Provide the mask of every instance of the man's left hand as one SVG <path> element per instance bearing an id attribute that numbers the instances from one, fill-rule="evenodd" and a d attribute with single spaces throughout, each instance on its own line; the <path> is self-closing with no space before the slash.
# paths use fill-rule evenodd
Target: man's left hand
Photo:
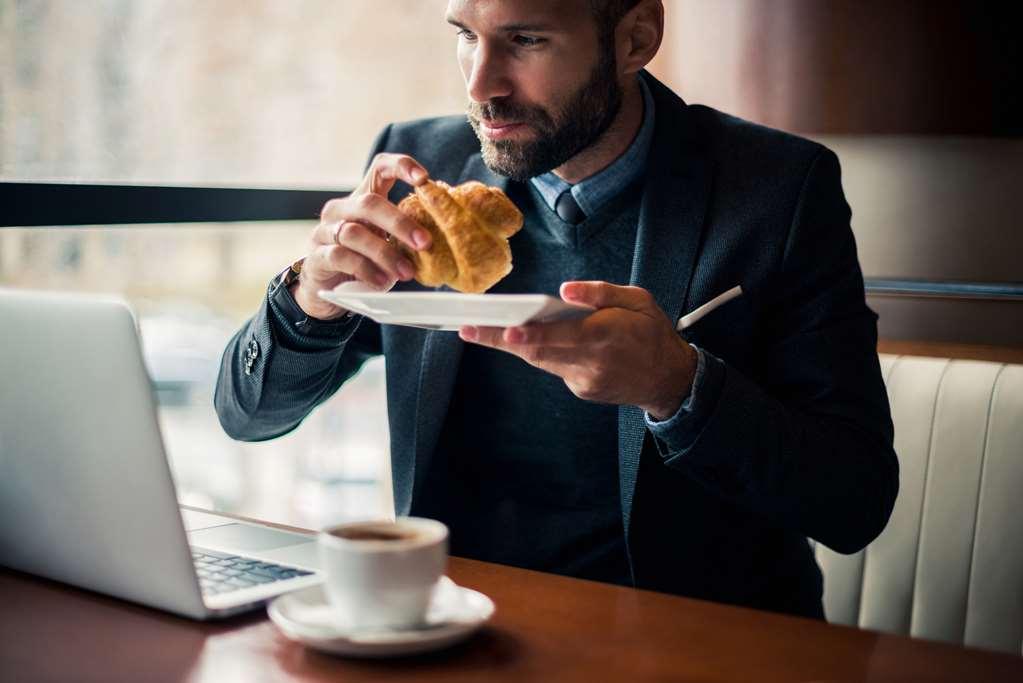
<path id="1" fill-rule="evenodd" d="M 560 294 L 566 302 L 591 306 L 597 310 L 585 318 L 504 328 L 492 327 L 462 327 L 459 334 L 463 340 L 512 353 L 536 367 L 561 377 L 573 394 L 585 400 L 622 405 L 636 405 L 659 421 L 674 415 L 691 389 L 697 361 L 696 351 L 678 335 L 674 326 L 648 291 L 638 287 L 614 285 L 598 281 L 577 281 L 563 283 Z"/>

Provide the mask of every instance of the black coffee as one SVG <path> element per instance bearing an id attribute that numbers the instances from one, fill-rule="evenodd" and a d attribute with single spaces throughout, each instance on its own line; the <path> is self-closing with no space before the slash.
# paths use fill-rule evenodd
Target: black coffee
<path id="1" fill-rule="evenodd" d="M 334 531 L 331 535 L 350 540 L 381 541 L 409 541 L 417 538 L 418 534 L 415 531 L 394 529 L 395 530 L 373 529 L 365 529 L 353 528 Z"/>

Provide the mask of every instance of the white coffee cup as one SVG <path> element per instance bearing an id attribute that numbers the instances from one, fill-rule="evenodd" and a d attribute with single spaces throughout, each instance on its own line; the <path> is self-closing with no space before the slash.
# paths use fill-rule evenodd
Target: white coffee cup
<path id="1" fill-rule="evenodd" d="M 358 522 L 338 525 L 322 530 L 318 536 L 318 547 L 325 588 L 337 627 L 347 631 L 414 627 L 422 624 L 434 589 L 445 570 L 448 550 L 448 528 L 440 521 L 413 517 L 401 517 L 394 521 Z"/>

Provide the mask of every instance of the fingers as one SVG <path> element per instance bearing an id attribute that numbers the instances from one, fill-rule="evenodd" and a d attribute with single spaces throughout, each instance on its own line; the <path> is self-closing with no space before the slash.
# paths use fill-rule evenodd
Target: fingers
<path id="1" fill-rule="evenodd" d="M 616 307 L 641 312 L 649 311 L 657 306 L 652 296 L 647 290 L 632 286 L 622 286 L 600 281 L 573 281 L 563 283 L 560 289 L 561 298 L 567 302 L 582 304 L 600 308 Z"/>
<path id="2" fill-rule="evenodd" d="M 353 222 L 375 227 L 387 234 L 395 237 L 412 249 L 418 250 L 428 248 L 431 243 L 430 234 L 414 220 L 402 212 L 383 196 L 376 194 L 352 195 L 344 198 L 332 199 L 326 203 L 321 214 L 321 225 L 326 224 L 333 227 L 324 227 L 322 232 L 317 232 L 314 238 L 318 243 L 325 244 L 333 243 L 338 223 Z"/>
<path id="3" fill-rule="evenodd" d="M 341 247 L 341 252 L 347 259 L 351 259 L 352 253 L 360 255 L 371 262 L 376 268 L 386 273 L 393 279 L 404 280 L 411 279 L 415 272 L 415 268 L 411 261 L 407 258 L 391 243 L 384 240 L 364 225 L 357 223 L 348 222 L 342 224 L 336 234 L 337 238 L 337 245 Z"/>
<path id="4" fill-rule="evenodd" d="M 379 267 L 373 260 L 355 251 L 336 245 L 320 245 L 307 258 L 303 268 L 303 273 L 310 282 L 317 283 L 332 280 L 339 273 L 347 274 L 362 282 L 378 288 L 389 289 L 398 279 Z"/>
<path id="5" fill-rule="evenodd" d="M 607 340 L 611 332 L 602 316 L 595 314 L 583 319 L 564 320 L 545 323 L 537 323 L 503 329 L 502 340 L 508 343 L 534 346 L 577 347 L 583 344 L 600 344 Z"/>
<path id="6" fill-rule="evenodd" d="M 425 168 L 413 158 L 407 155 L 387 153 L 382 153 L 375 156 L 368 170 L 355 194 L 375 193 L 386 196 L 397 180 L 401 180 L 412 186 L 418 185 L 427 179 L 429 175 Z"/>
<path id="7" fill-rule="evenodd" d="M 386 236 L 392 236 L 414 250 L 428 249 L 432 244 L 431 234 L 387 199 L 387 194 L 398 179 L 414 186 L 420 184 L 428 178 L 428 173 L 424 167 L 408 155 L 382 153 L 374 158 L 360 186 L 349 196 L 328 201 L 321 210 L 321 224 L 314 233 L 314 243 L 328 245 L 338 242 L 338 231 L 347 229 L 341 225 L 350 222 L 378 229 Z"/>
<path id="8" fill-rule="evenodd" d="M 428 249 L 432 242 L 430 233 L 390 202 L 386 196 L 399 179 L 415 187 L 429 178 L 427 170 L 410 156 L 397 154 L 377 154 L 359 187 L 349 196 L 328 201 L 321 211 L 321 221 L 313 231 L 311 251 L 306 259 L 300 283 L 302 291 L 329 287 L 353 278 L 376 287 L 389 289 L 398 280 L 409 280 L 415 275 L 415 265 L 398 248 L 398 241 L 414 250 Z"/>
<path id="9" fill-rule="evenodd" d="M 561 347 L 517 344 L 506 341 L 503 337 L 504 328 L 490 327 L 463 326 L 459 331 L 459 335 L 463 340 L 514 354 L 533 365 L 552 373 L 560 375 L 564 374 L 569 367 L 577 365 L 579 361 L 579 355 L 577 351 L 566 347 Z"/>
<path id="10" fill-rule="evenodd" d="M 333 222 L 321 221 L 314 230 L 312 237 L 313 245 L 340 245 L 343 237 L 347 234 L 345 226 L 348 225 L 344 220 Z M 368 226 L 363 225 L 383 241 L 387 242 L 388 233 Z"/>
<path id="11" fill-rule="evenodd" d="M 416 271 L 414 265 L 394 244 L 385 240 L 372 229 L 359 223 L 345 222 L 337 225 L 322 224 L 318 227 L 314 238 L 315 242 L 324 246 L 339 246 L 344 251 L 354 252 L 370 260 L 377 268 L 396 280 L 410 280 Z M 347 261 L 351 261 L 350 257 L 346 257 Z"/>
<path id="12" fill-rule="evenodd" d="M 463 335 L 463 339 L 498 348 L 511 346 L 522 347 L 543 347 L 573 349 L 577 352 L 582 347 L 599 347 L 611 342 L 614 336 L 616 325 L 621 325 L 620 316 L 622 312 L 606 311 L 598 311 L 584 318 L 529 324 L 504 328 L 496 327 L 465 327 L 477 338 L 469 339 Z"/>

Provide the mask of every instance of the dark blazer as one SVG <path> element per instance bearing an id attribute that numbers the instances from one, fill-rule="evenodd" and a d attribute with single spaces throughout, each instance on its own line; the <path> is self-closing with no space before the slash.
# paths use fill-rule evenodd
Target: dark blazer
<path id="1" fill-rule="evenodd" d="M 618 412 L 620 499 L 629 556 L 636 585 L 700 598 L 821 617 L 821 576 L 806 537 L 848 554 L 862 548 L 885 528 L 899 485 L 889 408 L 876 353 L 876 316 L 867 306 L 836 155 L 819 144 L 733 118 L 706 107 L 688 105 L 644 71 L 656 104 L 656 122 L 634 253 L 631 283 L 649 290 L 672 321 L 739 283 L 745 294 L 698 322 L 687 336 L 710 354 L 706 395 L 700 395 L 700 414 L 662 439 L 652 437 L 637 406 L 621 406 Z M 379 325 L 367 319 L 340 323 L 311 343 L 288 343 L 275 331 L 269 302 L 286 295 L 272 287 L 261 309 L 234 338 L 225 352 L 215 402 L 223 427 L 233 438 L 263 440 L 291 431 L 373 355 L 385 354 L 395 508 L 398 515 L 407 513 L 421 485 L 446 415 L 463 345 L 456 333 Z M 478 141 L 462 115 L 387 126 L 373 150 L 410 153 L 436 177 L 454 184 L 472 179 L 507 188 L 509 180 L 491 173 L 481 161 Z M 390 196 L 396 201 L 410 190 L 400 182 Z"/>

